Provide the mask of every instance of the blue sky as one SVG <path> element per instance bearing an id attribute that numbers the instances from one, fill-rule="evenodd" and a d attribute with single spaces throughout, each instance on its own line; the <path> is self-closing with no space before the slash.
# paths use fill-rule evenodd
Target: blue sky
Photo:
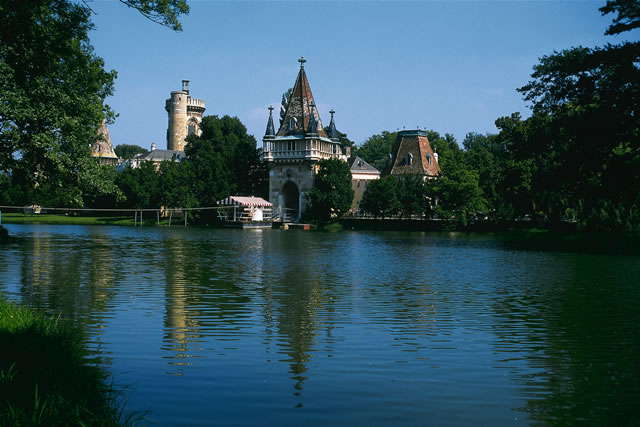
<path id="1" fill-rule="evenodd" d="M 237 115 L 260 143 L 266 124 L 269 104 L 279 109 L 281 94 L 294 83 L 299 65 L 297 59 L 303 55 L 308 61 L 305 67 L 323 123 L 328 125 L 330 108 L 336 109 L 336 126 L 358 144 L 380 131 L 420 127 L 453 134 L 460 144 L 467 132 L 495 133 L 494 119 L 518 111 L 528 116 L 527 106 L 515 89 L 525 84 L 540 56 L 577 45 L 592 46 L 618 42 L 625 38 L 603 36 L 612 16 L 601 17 L 598 9 L 605 1 L 560 1 L 245 1 L 190 0 L 191 13 L 182 19 L 184 30 L 179 34 L 151 22 L 114 0 L 95 0 L 90 3 L 96 28 L 90 35 L 97 54 L 106 60 L 106 68 L 118 70 L 115 94 L 107 102 L 120 115 L 110 129 L 113 144 L 136 144 L 148 148 L 152 141 L 166 149 L 167 116 L 163 106 L 171 91 L 181 89 L 181 79 L 190 79 L 191 96 L 207 101 L 206 115 Z"/>

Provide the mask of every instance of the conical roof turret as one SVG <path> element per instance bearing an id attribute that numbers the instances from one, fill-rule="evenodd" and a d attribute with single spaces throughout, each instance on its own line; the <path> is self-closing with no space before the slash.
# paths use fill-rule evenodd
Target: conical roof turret
<path id="1" fill-rule="evenodd" d="M 316 109 L 312 107 L 315 103 L 304 68 L 305 59 L 302 57 L 298 60 L 301 65 L 289 102 L 285 116 L 276 136 L 304 136 L 308 130 L 312 115 L 316 121 L 314 125 L 317 130 L 317 135 L 321 137 L 328 137 L 322 126 L 321 120 Z"/>
<path id="2" fill-rule="evenodd" d="M 275 130 L 272 113 L 273 109 L 274 109 L 272 105 L 268 108 L 269 110 L 269 117 L 265 134 L 264 136 L 267 137 L 271 137 L 271 138 L 275 137 Z"/>
<path id="3" fill-rule="evenodd" d="M 332 110 L 330 110 L 331 120 L 329 126 L 328 137 L 334 141 L 338 141 L 339 139 L 339 135 L 335 125 L 334 116 L 335 112 L 332 108 Z"/>

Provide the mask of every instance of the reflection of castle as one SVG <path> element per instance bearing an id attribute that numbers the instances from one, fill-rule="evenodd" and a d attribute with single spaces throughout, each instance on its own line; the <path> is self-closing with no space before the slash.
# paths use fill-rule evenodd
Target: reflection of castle
<path id="1" fill-rule="evenodd" d="M 338 158 L 346 161 L 346 157 L 342 153 L 333 117 L 333 110 L 328 134 L 323 128 L 304 68 L 305 58 L 299 58 L 301 66 L 287 107 L 286 114 L 277 133 L 274 126 L 271 107 L 266 131 L 263 141 L 263 157 L 269 168 L 269 201 L 273 203 L 275 212 L 280 208 L 288 208 L 295 217 L 307 208 L 309 201 L 305 196 L 309 193 L 313 184 L 313 177 L 317 169 L 317 162 L 323 159 Z"/>

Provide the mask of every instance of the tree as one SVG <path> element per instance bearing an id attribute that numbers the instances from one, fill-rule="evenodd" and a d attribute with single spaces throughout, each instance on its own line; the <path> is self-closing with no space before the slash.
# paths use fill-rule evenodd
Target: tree
<path id="1" fill-rule="evenodd" d="M 188 208 L 195 207 L 197 203 L 194 192 L 194 179 L 191 168 L 191 164 L 187 161 L 177 162 L 165 161 L 160 164 L 158 172 L 159 176 L 159 198 L 162 206 L 169 208 Z"/>
<path id="2" fill-rule="evenodd" d="M 383 171 L 389 163 L 393 145 L 398 134 L 395 132 L 382 131 L 381 134 L 375 134 L 370 137 L 360 146 L 356 149 L 354 154 L 358 155 L 360 157 L 380 171 Z"/>
<path id="3" fill-rule="evenodd" d="M 13 176 L 14 181 L 33 190 L 34 202 L 40 202 L 52 196 L 44 190 L 79 188 L 78 176 L 90 157 L 89 144 L 97 138 L 99 126 L 109 110 L 104 105 L 105 98 L 112 93 L 115 73 L 103 70 L 103 61 L 93 53 L 88 34 L 92 26 L 87 8 L 62 0 L 6 0 L 0 7 L 0 78 L 0 151 L 0 170 Z M 65 205 L 82 205 L 82 197 L 66 197 Z"/>
<path id="4" fill-rule="evenodd" d="M 200 136 L 192 135 L 188 137 L 185 151 L 191 174 L 193 195 L 198 205 L 204 207 L 215 206 L 217 201 L 230 195 L 256 195 L 265 196 L 268 188 L 268 178 L 266 169 L 260 160 L 255 138 L 247 133 L 246 128 L 238 118 L 226 116 L 219 118 L 215 116 L 208 116 L 203 118 L 201 125 L 202 132 Z M 200 221 L 208 221 L 214 219 L 206 213 L 201 216 Z"/>
<path id="5" fill-rule="evenodd" d="M 90 158 L 89 146 L 98 136 L 98 129 L 103 120 L 111 121 L 114 115 L 104 101 L 112 94 L 115 71 L 105 71 L 103 60 L 94 54 L 88 35 L 93 26 L 90 20 L 91 9 L 86 5 L 69 0 L 5 0 L 0 5 L 0 111 L 0 172 L 10 177 L 9 182 L 23 190 L 21 200 L 26 203 L 55 203 L 61 206 L 83 206 L 82 179 L 94 165 Z M 146 17 L 176 30 L 181 29 L 177 17 L 189 10 L 184 0 L 120 0 L 125 4 L 138 10 Z M 105 184 L 91 187 L 95 189 L 109 186 Z"/>
<path id="6" fill-rule="evenodd" d="M 116 183 L 124 195 L 124 198 L 120 206 L 126 208 L 145 209 L 151 208 L 154 209 L 160 208 L 161 203 L 159 181 L 159 175 L 156 170 L 154 163 L 150 161 L 144 161 L 136 168 L 128 167 L 117 175 L 116 179 Z"/>
<path id="7" fill-rule="evenodd" d="M 185 15 L 189 13 L 189 7 L 186 0 L 118 0 L 123 4 L 139 11 L 143 16 L 151 21 L 167 27 L 175 31 L 182 31 L 182 26 L 179 20 L 180 15 Z"/>
<path id="8" fill-rule="evenodd" d="M 372 215 L 376 218 L 383 218 L 395 214 L 400 208 L 400 203 L 398 199 L 398 180 L 393 174 L 380 179 L 369 181 L 359 206 L 361 210 Z"/>
<path id="9" fill-rule="evenodd" d="M 400 214 L 402 217 L 410 219 L 413 215 L 417 215 L 421 217 L 424 209 L 424 199 L 425 195 L 424 182 L 424 178 L 420 175 L 409 174 L 398 177 L 397 196 L 400 208 Z"/>
<path id="10" fill-rule="evenodd" d="M 541 190 L 542 206 L 551 222 L 560 221 L 567 212 L 575 213 L 580 227 L 608 230 L 632 230 L 640 228 L 640 172 L 637 166 L 640 162 L 640 118 L 638 114 L 640 98 L 640 41 L 629 42 L 593 48 L 576 47 L 544 56 L 534 68 L 531 81 L 519 90 L 532 105 L 534 114 L 526 126 L 537 128 L 536 122 L 546 120 L 546 139 L 539 138 L 544 132 L 535 132 L 525 138 L 529 156 L 543 173 L 533 176 L 534 186 Z M 610 0 L 601 10 L 604 14 L 618 12 L 607 34 L 618 34 L 640 26 L 638 1 Z M 552 187 L 546 186 L 539 179 L 554 177 Z"/>
<path id="11" fill-rule="evenodd" d="M 433 182 L 435 189 L 434 194 L 437 200 L 435 211 L 440 217 L 445 219 L 455 217 L 461 224 L 466 225 L 470 219 L 479 212 L 486 210 L 486 204 L 482 195 L 482 191 L 478 184 L 478 175 L 477 171 L 464 168 L 451 169 L 448 175 L 444 175 Z"/>
<path id="12" fill-rule="evenodd" d="M 312 216 L 321 223 L 325 223 L 329 221 L 333 218 L 339 218 L 349 210 L 354 194 L 351 184 L 352 177 L 348 163 L 338 159 L 325 159 L 318 162 L 318 171 L 314 177 L 314 182 L 310 193 Z"/>
<path id="13" fill-rule="evenodd" d="M 135 155 L 140 154 L 147 154 L 149 151 L 140 146 L 137 145 L 121 144 L 114 147 L 115 154 L 120 158 L 124 160 L 130 159 L 134 157 Z"/>
<path id="14" fill-rule="evenodd" d="M 280 114 L 279 122 L 281 127 L 283 122 L 286 115 L 289 103 L 293 92 L 293 88 L 289 88 L 288 90 L 283 93 L 281 101 Z"/>

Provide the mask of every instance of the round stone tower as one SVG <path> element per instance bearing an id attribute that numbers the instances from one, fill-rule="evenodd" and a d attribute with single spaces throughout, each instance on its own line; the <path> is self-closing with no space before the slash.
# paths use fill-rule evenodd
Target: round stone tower
<path id="1" fill-rule="evenodd" d="M 189 80 L 182 80 L 182 90 L 178 91 L 172 91 L 170 99 L 166 99 L 165 108 L 168 113 L 167 146 L 168 150 L 184 151 L 185 139 L 190 134 L 200 135 L 200 125 L 205 108 L 205 104 L 204 100 L 192 98 L 189 93 Z"/>

